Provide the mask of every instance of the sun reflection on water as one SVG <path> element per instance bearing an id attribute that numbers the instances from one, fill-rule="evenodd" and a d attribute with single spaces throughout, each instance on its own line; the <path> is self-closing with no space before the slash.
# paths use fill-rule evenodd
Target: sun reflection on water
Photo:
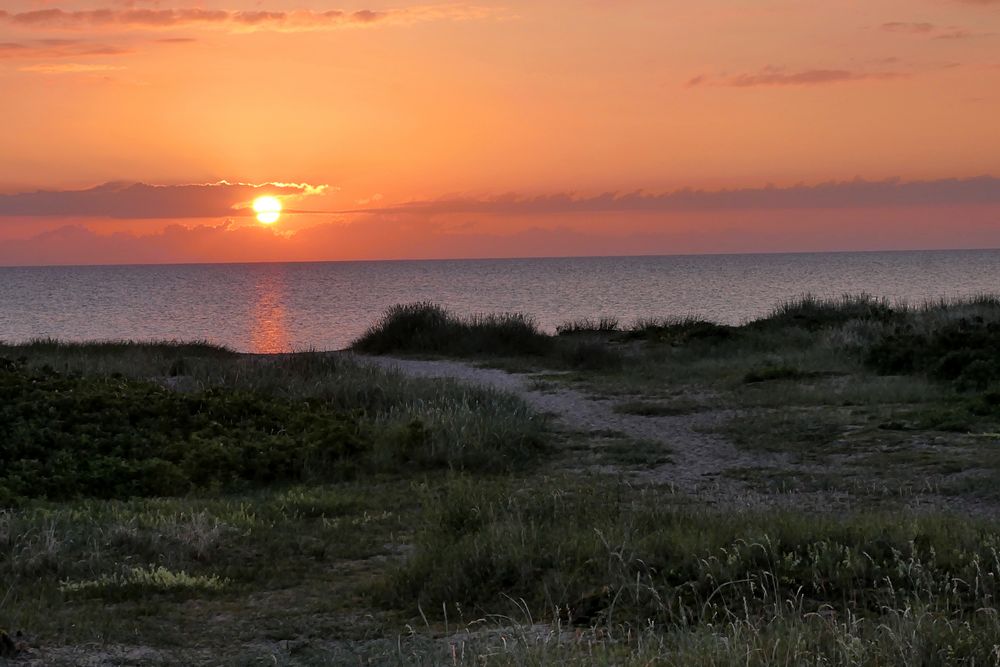
<path id="1" fill-rule="evenodd" d="M 256 297 L 251 315 L 250 330 L 251 351 L 255 353 L 277 353 L 290 351 L 290 341 L 286 323 L 285 290 L 284 278 L 280 271 L 268 271 L 258 279 L 256 286 Z"/>

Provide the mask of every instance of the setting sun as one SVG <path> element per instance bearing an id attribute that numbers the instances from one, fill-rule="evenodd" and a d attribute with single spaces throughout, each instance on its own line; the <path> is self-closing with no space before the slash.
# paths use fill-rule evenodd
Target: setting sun
<path id="1" fill-rule="evenodd" d="M 276 198 L 272 196 L 262 196 L 254 200 L 253 204 L 253 208 L 257 215 L 257 219 L 260 223 L 267 224 L 273 224 L 279 219 L 282 208 L 281 202 Z"/>

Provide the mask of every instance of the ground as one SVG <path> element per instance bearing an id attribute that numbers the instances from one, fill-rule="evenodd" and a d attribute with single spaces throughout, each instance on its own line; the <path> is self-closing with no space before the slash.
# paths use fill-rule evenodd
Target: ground
<path id="1" fill-rule="evenodd" d="M 627 331 L 581 325 L 558 338 L 534 333 L 523 319 L 514 324 L 530 337 L 522 348 L 501 319 L 477 321 L 502 341 L 474 339 L 464 325 L 447 322 L 447 336 L 420 335 L 428 348 L 266 356 L 240 355 L 208 346 L 66 345 L 50 342 L 0 347 L 1 429 L 8 458 L 0 480 L 7 508 L 0 511 L 0 622 L 8 631 L 0 661 L 33 665 L 352 664 L 704 664 L 997 664 L 1000 531 L 996 522 L 1000 438 L 990 376 L 994 329 L 962 324 L 948 341 L 947 364 L 897 369 L 900 349 L 918 355 L 932 343 L 904 346 L 922 330 L 911 322 L 873 331 L 856 315 L 813 329 L 817 309 L 810 305 L 735 329 L 694 322 L 658 322 Z M 874 304 L 848 302 L 817 312 L 828 320 L 847 310 L 884 315 Z M 893 336 L 892 369 L 882 365 L 881 336 Z M 465 335 L 451 359 L 442 350 Z"/>

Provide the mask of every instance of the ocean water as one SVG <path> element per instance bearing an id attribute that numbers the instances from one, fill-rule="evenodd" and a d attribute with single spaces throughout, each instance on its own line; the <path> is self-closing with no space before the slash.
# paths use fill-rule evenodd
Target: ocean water
<path id="1" fill-rule="evenodd" d="M 781 254 L 311 263 L 0 268 L 0 339 L 10 343 L 44 336 L 67 340 L 122 339 L 200 339 L 224 344 L 241 351 L 264 352 L 344 348 L 393 303 L 433 301 L 461 313 L 516 311 L 532 314 L 546 330 L 574 318 L 613 316 L 624 322 L 651 316 L 697 316 L 725 323 L 738 323 L 768 312 L 777 303 L 807 293 L 826 296 L 863 292 L 911 303 L 1000 291 L 1000 250 L 948 251 Z"/>

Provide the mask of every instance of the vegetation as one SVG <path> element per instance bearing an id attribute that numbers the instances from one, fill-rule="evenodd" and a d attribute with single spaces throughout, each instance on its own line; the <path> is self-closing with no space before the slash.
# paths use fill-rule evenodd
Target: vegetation
<path id="1" fill-rule="evenodd" d="M 500 483 L 489 486 L 459 478 L 424 500 L 425 520 L 415 539 L 416 553 L 391 577 L 386 591 L 397 604 L 416 599 L 431 613 L 459 600 L 469 614 L 488 612 L 512 597 L 536 612 L 556 609 L 567 624 L 677 627 L 755 622 L 817 613 L 877 620 L 887 610 L 917 609 L 945 620 L 994 601 L 1000 589 L 999 535 L 995 525 L 933 516 L 891 517 L 868 513 L 847 517 L 805 515 L 793 512 L 737 512 L 723 515 L 673 502 L 660 491 L 623 489 L 594 479 L 590 488 L 557 480 L 540 483 L 537 487 L 516 491 Z"/>
<path id="2" fill-rule="evenodd" d="M 340 479 L 364 473 L 409 468 L 445 468 L 502 471 L 529 464 L 542 448 L 543 419 L 531 413 L 520 399 L 488 389 L 466 387 L 450 381 L 418 381 L 324 353 L 302 353 L 281 358 L 244 357 L 208 348 L 155 344 L 126 346 L 122 355 L 116 353 L 122 344 L 62 345 L 48 342 L 0 348 L 0 390 L 5 400 L 0 407 L 0 452 L 27 462 L 0 472 L 0 489 L 7 485 L 14 495 L 61 498 L 93 494 L 113 497 L 184 492 L 192 488 L 240 487 L 241 483 Z M 157 488 L 146 488 L 142 479 L 159 480 Z"/>
<path id="3" fill-rule="evenodd" d="M 626 340 L 643 340 L 656 343 L 663 343 L 676 346 L 697 343 L 716 343 L 730 339 L 733 335 L 735 328 L 728 326 L 692 318 L 680 319 L 664 318 L 666 319 L 640 319 L 629 329 L 625 333 Z"/>
<path id="4" fill-rule="evenodd" d="M 20 364 L 0 361 L 0 452 L 7 463 L 0 474 L 0 503 L 33 497 L 63 500 L 81 497 L 123 498 L 183 494 L 195 488 L 237 488 L 242 484 L 334 479 L 345 476 L 371 446 L 372 435 L 363 431 L 356 417 L 324 410 L 317 401 L 296 402 L 237 391 L 226 392 L 218 389 L 182 394 L 152 383 L 118 378 L 86 378 L 43 370 L 27 370 Z"/>
<path id="5" fill-rule="evenodd" d="M 617 319 L 577 320 L 557 327 L 557 338 L 544 335 L 530 316 L 520 314 L 484 315 L 463 319 L 433 304 L 423 303 L 394 306 L 353 345 L 355 350 L 375 354 L 437 354 L 455 357 L 542 356 L 550 361 L 574 357 L 560 337 L 590 337 L 589 353 L 608 346 L 594 343 L 636 340 L 689 349 L 702 354 L 706 345 L 725 355 L 764 347 L 777 342 L 794 347 L 814 347 L 822 334 L 840 344 L 829 345 L 863 358 L 866 365 L 881 374 L 919 374 L 956 383 L 960 389 L 983 389 L 1000 380 L 1000 299 L 985 296 L 953 303 L 943 302 L 914 308 L 865 295 L 826 300 L 810 296 L 780 305 L 770 314 L 736 328 L 695 319 L 643 319 L 624 329 Z M 759 371 L 760 379 L 748 375 L 747 382 L 798 378 L 799 369 L 775 366 Z"/>
<path id="6" fill-rule="evenodd" d="M 457 317 L 439 306 L 427 302 L 394 306 L 360 338 L 352 345 L 357 351 L 375 354 L 398 353 L 443 354 L 459 357 L 537 355 L 547 353 L 551 348 L 550 339 L 541 332 L 533 318 L 522 314 L 479 315 L 466 318 Z"/>
<path id="7" fill-rule="evenodd" d="M 921 326 L 919 322 L 908 322 L 898 325 L 883 333 L 870 345 L 866 355 L 866 363 L 881 373 L 892 374 L 908 374 L 923 373 L 935 379 L 952 382 L 961 390 L 981 390 L 1000 382 L 1000 321 L 988 321 L 979 316 Z"/>
<path id="8" fill-rule="evenodd" d="M 561 336 L 570 336 L 584 334 L 590 335 L 597 334 L 605 334 L 616 333 L 621 331 L 620 321 L 616 318 L 610 317 L 603 317 L 596 319 L 585 318 L 564 323 L 556 327 L 556 333 Z"/>
<path id="9" fill-rule="evenodd" d="M 48 665 L 107 664 L 799 665 L 997 664 L 1000 483 L 1000 301 L 988 297 L 909 308 L 862 295 L 829 301 L 808 297 L 738 327 L 669 317 L 624 324 L 612 319 L 569 323 L 550 336 L 521 314 L 460 318 L 428 303 L 395 307 L 354 345 L 365 353 L 445 356 L 548 373 L 529 382 L 546 404 L 570 393 L 582 400 L 577 430 L 561 430 L 511 394 L 379 370 L 347 354 L 242 355 L 204 343 L 0 344 L 0 627 L 0 659 L 24 658 Z M 711 446 L 722 452 L 710 467 L 698 456 Z"/>
<path id="10" fill-rule="evenodd" d="M 866 294 L 856 295 L 846 295 L 839 299 L 823 299 L 808 295 L 799 299 L 780 304 L 768 315 L 749 324 L 750 328 L 761 330 L 779 330 L 791 328 L 801 328 L 810 331 L 818 331 L 844 325 L 850 322 L 875 322 L 890 323 L 906 316 L 909 309 L 902 306 L 895 306 L 883 299 L 879 299 Z"/>

